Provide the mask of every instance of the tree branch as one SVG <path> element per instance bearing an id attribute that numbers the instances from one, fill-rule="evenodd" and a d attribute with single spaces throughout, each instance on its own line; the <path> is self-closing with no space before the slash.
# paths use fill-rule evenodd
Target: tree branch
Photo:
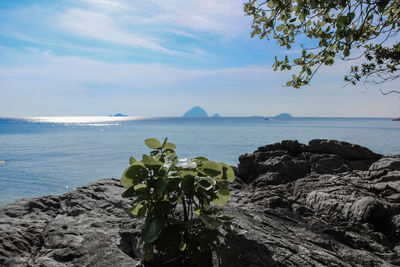
<path id="1" fill-rule="evenodd" d="M 387 92 L 383 92 L 380 88 L 379 90 L 383 95 L 387 95 L 393 93 L 395 93 L 400 94 L 400 91 L 396 90 L 392 90 Z"/>

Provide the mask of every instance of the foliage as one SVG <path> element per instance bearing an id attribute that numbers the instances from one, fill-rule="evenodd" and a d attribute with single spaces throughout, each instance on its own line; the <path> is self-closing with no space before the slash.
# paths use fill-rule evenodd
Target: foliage
<path id="1" fill-rule="evenodd" d="M 230 193 L 227 185 L 235 180 L 233 169 L 224 163 L 211 161 L 203 157 L 199 157 L 188 160 L 179 160 L 174 150 L 176 146 L 165 139 L 163 143 L 154 138 L 145 139 L 145 143 L 152 151 L 147 155 L 143 155 L 142 160 L 138 161 L 132 156 L 129 161 L 131 165 L 122 173 L 121 184 L 128 189 L 121 195 L 126 198 L 134 197 L 128 212 L 145 219 L 141 234 L 141 240 L 144 244 L 143 249 L 144 258 L 148 261 L 152 259 L 155 251 L 164 255 L 175 257 L 179 257 L 184 261 L 190 260 L 192 264 L 196 263 L 200 256 L 215 250 L 222 244 L 222 239 L 226 233 L 242 234 L 241 228 L 233 223 L 234 216 L 222 214 L 221 207 L 227 203 Z"/>
<path id="2" fill-rule="evenodd" d="M 345 76 L 345 80 L 355 84 L 363 78 L 371 79 L 371 82 L 380 84 L 384 82 L 398 79 L 400 76 L 400 42 L 391 48 L 383 47 L 380 45 L 370 45 L 366 47 L 365 57 L 370 63 L 364 63 L 360 66 L 352 66 L 349 76 Z"/>
<path id="3" fill-rule="evenodd" d="M 271 37 L 276 40 L 279 45 L 289 50 L 295 42 L 308 39 L 315 45 L 311 48 L 301 44 L 301 53 L 299 57 L 291 59 L 286 55 L 282 60 L 275 57 L 274 70 L 290 70 L 294 68 L 299 70 L 286 85 L 296 88 L 308 84 L 314 75 L 322 65 L 331 66 L 337 57 L 344 59 L 355 59 L 350 57 L 351 51 L 357 50 L 361 52 L 370 63 L 352 67 L 350 74 L 344 79 L 354 84 L 363 78 L 368 81 L 381 82 L 398 78 L 400 45 L 396 36 L 399 32 L 400 22 L 400 0 L 394 0 L 265 0 L 250 0 L 243 6 L 246 14 L 253 17 L 251 37 L 258 36 L 262 39 Z M 392 47 L 384 47 L 387 42 Z"/>

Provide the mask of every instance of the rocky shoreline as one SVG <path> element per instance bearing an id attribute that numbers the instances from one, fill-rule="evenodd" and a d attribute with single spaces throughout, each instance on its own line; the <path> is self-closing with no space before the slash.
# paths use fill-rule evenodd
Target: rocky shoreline
<path id="1" fill-rule="evenodd" d="M 231 198 L 226 208 L 227 212 L 236 215 L 236 219 L 248 232 L 242 236 L 231 236 L 227 239 L 226 248 L 220 251 L 221 266 L 400 266 L 400 156 L 382 156 L 360 146 L 332 140 L 312 140 L 306 145 L 291 140 L 260 147 L 252 153 L 241 155 L 236 170 L 237 178 L 232 187 Z M 0 207 L 0 266 L 140 266 L 140 252 L 135 248 L 142 222 L 125 213 L 128 201 L 121 198 L 122 188 L 117 179 L 103 179 L 59 196 L 47 196 L 30 199 L 22 199 L 10 204 Z"/>

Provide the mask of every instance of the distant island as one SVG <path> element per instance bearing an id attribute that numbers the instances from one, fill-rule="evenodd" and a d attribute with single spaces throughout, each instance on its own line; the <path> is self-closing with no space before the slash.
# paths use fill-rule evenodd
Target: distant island
<path id="1" fill-rule="evenodd" d="M 217 113 L 216 113 L 211 117 L 222 117 Z"/>
<path id="2" fill-rule="evenodd" d="M 127 117 L 128 115 L 120 113 L 117 113 L 113 115 L 109 115 L 109 117 Z"/>
<path id="3" fill-rule="evenodd" d="M 287 113 L 282 113 L 274 117 L 275 118 L 280 119 L 284 119 L 293 118 L 293 116 L 291 114 Z"/>
<path id="4" fill-rule="evenodd" d="M 400 117 L 398 118 L 393 119 L 393 121 L 400 121 Z"/>
<path id="5" fill-rule="evenodd" d="M 191 109 L 184 113 L 183 117 L 208 117 L 208 115 L 206 111 L 202 108 L 200 106 L 196 106 L 192 108 Z"/>

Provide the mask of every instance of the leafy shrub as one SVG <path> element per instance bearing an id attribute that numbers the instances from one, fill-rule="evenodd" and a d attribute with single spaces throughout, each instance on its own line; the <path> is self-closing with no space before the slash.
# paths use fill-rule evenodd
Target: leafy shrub
<path id="1" fill-rule="evenodd" d="M 152 261 L 155 251 L 166 257 L 178 258 L 185 264 L 196 264 L 203 255 L 210 255 L 211 251 L 216 251 L 222 244 L 224 236 L 228 233 L 239 234 L 243 232 L 241 228 L 232 222 L 235 216 L 222 214 L 221 207 L 227 203 L 230 194 L 228 183 L 234 182 L 235 176 L 231 167 L 224 163 L 211 161 L 203 157 L 179 160 L 174 150 L 176 146 L 165 139 L 163 143 L 154 138 L 145 139 L 145 143 L 152 151 L 147 155 L 143 155 L 142 160 L 138 161 L 132 156 L 129 161 L 131 165 L 122 173 L 121 184 L 128 189 L 121 195 L 126 198 L 134 197 L 128 212 L 141 218 L 146 217 L 142 228 L 140 241 L 144 243 L 143 248 L 144 261 Z"/>

